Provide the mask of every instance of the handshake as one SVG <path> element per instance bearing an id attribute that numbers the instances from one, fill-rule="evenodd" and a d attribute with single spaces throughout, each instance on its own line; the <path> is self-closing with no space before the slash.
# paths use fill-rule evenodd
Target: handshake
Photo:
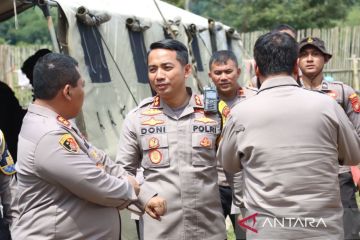
<path id="1" fill-rule="evenodd" d="M 167 209 L 166 204 L 166 200 L 163 198 L 158 196 L 154 196 L 146 203 L 144 211 L 153 218 L 160 221 L 161 219 L 160 217 L 164 215 L 166 213 Z M 133 176 L 129 175 L 127 177 L 129 182 L 133 187 L 137 196 L 139 195 L 140 190 L 140 186 L 136 179 Z"/>

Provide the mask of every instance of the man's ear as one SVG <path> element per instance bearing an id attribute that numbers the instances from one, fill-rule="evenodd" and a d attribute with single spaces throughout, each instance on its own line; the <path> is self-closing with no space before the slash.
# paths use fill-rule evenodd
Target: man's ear
<path id="1" fill-rule="evenodd" d="M 63 89 L 62 92 L 63 96 L 68 100 L 71 100 L 71 86 L 68 84 L 66 84 Z"/>
<path id="2" fill-rule="evenodd" d="M 259 79 L 260 73 L 260 72 L 259 68 L 255 62 L 254 66 L 255 70 L 255 74 L 257 78 L 258 77 Z"/>
<path id="3" fill-rule="evenodd" d="M 190 75 L 192 70 L 191 68 L 191 65 L 190 64 L 186 64 L 184 67 L 185 72 L 185 76 L 186 80 Z"/>
<path id="4" fill-rule="evenodd" d="M 298 62 L 299 64 L 299 59 L 298 59 L 295 64 L 293 68 L 293 74 L 295 79 L 297 79 L 299 74 L 299 67 Z"/>

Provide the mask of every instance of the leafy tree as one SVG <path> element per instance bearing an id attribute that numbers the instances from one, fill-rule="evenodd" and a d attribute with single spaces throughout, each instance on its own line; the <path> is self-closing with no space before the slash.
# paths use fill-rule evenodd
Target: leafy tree
<path id="1" fill-rule="evenodd" d="M 42 12 L 39 8 L 35 7 L 36 8 L 29 9 L 22 13 L 18 15 L 18 29 L 15 29 L 15 22 L 14 17 L 4 22 L 0 22 L 0 35 L 6 43 L 14 45 L 19 44 L 50 44 L 51 42 L 50 35 L 47 26 L 47 22 Z"/>
<path id="2" fill-rule="evenodd" d="M 190 6 L 191 11 L 197 14 L 217 20 L 235 28 L 242 32 L 269 29 L 280 23 L 286 23 L 298 29 L 311 28 L 316 28 L 333 27 L 341 20 L 345 19 L 350 8 L 349 7 L 356 3 L 356 0 L 226 0 L 222 1 L 210 0 L 192 0 Z M 167 0 L 180 7 L 183 1 L 179 0 Z"/>

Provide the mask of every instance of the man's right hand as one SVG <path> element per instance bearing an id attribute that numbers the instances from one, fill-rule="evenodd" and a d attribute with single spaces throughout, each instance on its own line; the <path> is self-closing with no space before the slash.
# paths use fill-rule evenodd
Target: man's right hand
<path id="1" fill-rule="evenodd" d="M 140 189 L 139 183 L 137 181 L 133 176 L 129 175 L 127 175 L 128 180 L 129 182 L 133 187 L 136 194 L 136 196 L 138 196 Z"/>
<path id="2" fill-rule="evenodd" d="M 166 204 L 166 200 L 161 197 L 157 196 L 156 196 L 152 198 L 151 198 L 146 205 L 145 208 L 146 213 L 150 215 L 151 217 L 155 219 L 160 220 L 160 216 L 162 216 L 166 213 L 167 209 Z"/>

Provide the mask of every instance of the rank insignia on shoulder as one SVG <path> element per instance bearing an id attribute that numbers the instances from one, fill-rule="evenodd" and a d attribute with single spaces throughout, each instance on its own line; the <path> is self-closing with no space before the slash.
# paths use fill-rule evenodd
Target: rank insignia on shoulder
<path id="1" fill-rule="evenodd" d="M 349 97 L 350 102 L 351 100 L 352 107 L 354 112 L 360 113 L 360 103 L 359 98 L 356 93 L 351 94 Z"/>
<path id="2" fill-rule="evenodd" d="M 200 145 L 206 148 L 210 147 L 212 145 L 212 141 L 207 137 L 204 137 L 202 140 L 201 138 Z"/>
<path id="3" fill-rule="evenodd" d="M 148 154 L 149 154 L 149 158 L 152 163 L 157 164 L 161 162 L 162 158 L 162 154 L 159 150 L 155 149 L 151 150 L 150 150 Z"/>
<path id="4" fill-rule="evenodd" d="M 155 96 L 154 99 L 153 103 L 153 107 L 159 107 L 160 105 L 160 97 L 159 96 Z"/>
<path id="5" fill-rule="evenodd" d="M 162 113 L 162 111 L 158 109 L 147 109 L 141 113 L 141 115 L 150 116 L 152 116 L 157 115 Z"/>
<path id="6" fill-rule="evenodd" d="M 338 96 L 337 92 L 333 90 L 328 90 L 330 91 L 326 91 L 326 94 L 336 100 L 337 96 Z"/>
<path id="7" fill-rule="evenodd" d="M 164 122 L 163 120 L 158 120 L 154 118 L 151 118 L 147 120 L 142 122 L 141 125 L 146 125 L 153 126 L 161 124 L 165 123 Z"/>
<path id="8" fill-rule="evenodd" d="M 203 105 L 199 96 L 197 95 L 194 96 L 195 100 L 195 104 L 198 106 L 203 106 Z"/>
<path id="9" fill-rule="evenodd" d="M 57 119 L 58 123 L 66 127 L 71 129 L 71 125 L 69 121 L 62 117 L 63 116 L 58 115 L 56 119 Z"/>
<path id="10" fill-rule="evenodd" d="M 5 150 L 1 156 L 0 164 L 0 168 L 2 172 L 6 175 L 11 175 L 15 173 L 16 173 L 15 166 L 14 162 L 12 157 L 7 149 L 5 149 Z"/>
<path id="11" fill-rule="evenodd" d="M 158 148 L 160 144 L 159 145 L 159 140 L 157 138 L 153 137 L 151 139 L 150 137 L 149 144 L 149 148 L 151 149 Z"/>
<path id="12" fill-rule="evenodd" d="M 60 145 L 64 147 L 67 151 L 75 153 L 78 153 L 79 151 L 79 146 L 78 144 L 71 134 L 63 134 L 59 141 Z"/>
<path id="13" fill-rule="evenodd" d="M 218 123 L 216 121 L 210 118 L 204 117 L 199 118 L 195 119 L 195 121 L 205 123 L 205 124 L 212 123 Z"/>

